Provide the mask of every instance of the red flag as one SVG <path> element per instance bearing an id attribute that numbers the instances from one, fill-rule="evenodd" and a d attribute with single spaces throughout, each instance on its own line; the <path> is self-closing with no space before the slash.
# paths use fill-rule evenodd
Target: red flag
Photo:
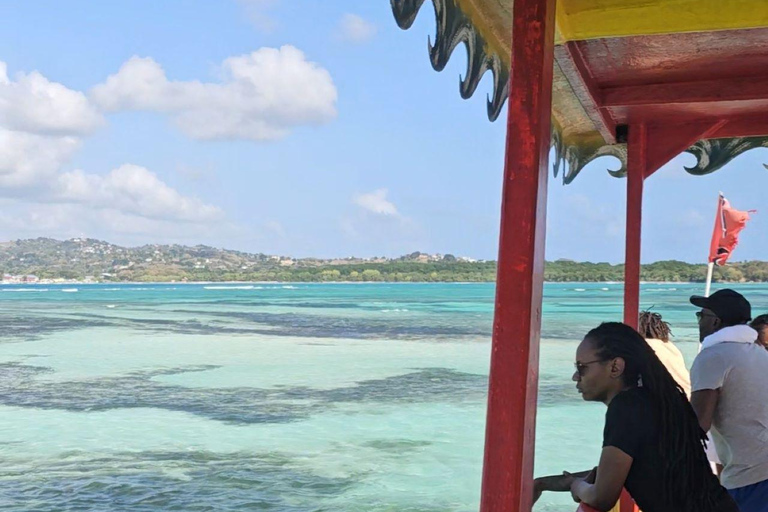
<path id="1" fill-rule="evenodd" d="M 738 235 L 745 226 L 749 218 L 749 213 L 755 212 L 751 209 L 749 212 L 733 209 L 723 195 L 721 194 L 719 198 L 718 207 L 710 248 L 709 261 L 719 265 L 724 265 L 732 253 L 738 243 Z"/>

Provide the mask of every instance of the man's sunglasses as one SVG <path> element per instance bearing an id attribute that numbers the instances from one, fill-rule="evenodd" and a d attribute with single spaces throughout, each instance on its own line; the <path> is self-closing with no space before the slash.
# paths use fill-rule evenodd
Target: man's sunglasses
<path id="1" fill-rule="evenodd" d="M 696 314 L 697 320 L 700 321 L 704 318 L 707 317 L 717 318 L 717 315 L 701 312 L 703 311 L 697 311 Z"/>

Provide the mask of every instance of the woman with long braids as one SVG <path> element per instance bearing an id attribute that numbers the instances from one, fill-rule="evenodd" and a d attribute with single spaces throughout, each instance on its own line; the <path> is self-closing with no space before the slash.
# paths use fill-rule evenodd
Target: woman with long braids
<path id="1" fill-rule="evenodd" d="M 598 467 L 585 478 L 565 473 L 561 476 L 538 479 L 535 483 L 535 498 L 544 490 L 570 491 L 575 500 L 602 511 L 611 510 L 625 487 L 643 512 L 738 512 L 737 506 L 712 472 L 704 452 L 705 435 L 685 394 L 640 334 L 623 323 L 605 323 L 587 333 L 577 350 L 573 379 L 584 400 L 602 402 L 608 406 L 603 435 L 603 446 Z"/>

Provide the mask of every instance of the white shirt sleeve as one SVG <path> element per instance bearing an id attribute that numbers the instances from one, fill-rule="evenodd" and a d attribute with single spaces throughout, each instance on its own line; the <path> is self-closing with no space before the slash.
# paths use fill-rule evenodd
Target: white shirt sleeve
<path id="1" fill-rule="evenodd" d="M 714 352 L 710 349 L 705 349 L 699 353 L 693 363 L 691 370 L 691 388 L 693 392 L 704 390 L 716 390 L 722 388 L 728 369 L 728 365 L 719 353 Z"/>

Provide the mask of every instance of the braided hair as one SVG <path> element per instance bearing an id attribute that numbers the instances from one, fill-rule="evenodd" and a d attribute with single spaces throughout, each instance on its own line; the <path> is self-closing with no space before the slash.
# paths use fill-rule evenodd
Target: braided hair
<path id="1" fill-rule="evenodd" d="M 642 387 L 648 391 L 654 405 L 659 433 L 658 448 L 663 464 L 662 471 L 665 488 L 661 490 L 666 500 L 675 505 L 675 510 L 682 512 L 713 512 L 717 510 L 713 496 L 701 492 L 702 483 L 713 476 L 705 452 L 706 433 L 701 429 L 694 411 L 684 392 L 639 333 L 624 323 L 611 322 L 602 324 L 588 333 L 584 339 L 589 339 L 601 359 L 608 360 L 619 357 L 625 361 L 623 376 L 624 384 L 631 387 Z"/>
<path id="2" fill-rule="evenodd" d="M 639 318 L 639 332 L 645 339 L 658 339 L 668 343 L 672 335 L 670 325 L 668 322 L 664 321 L 659 313 L 655 313 L 647 310 L 640 312 Z"/>

